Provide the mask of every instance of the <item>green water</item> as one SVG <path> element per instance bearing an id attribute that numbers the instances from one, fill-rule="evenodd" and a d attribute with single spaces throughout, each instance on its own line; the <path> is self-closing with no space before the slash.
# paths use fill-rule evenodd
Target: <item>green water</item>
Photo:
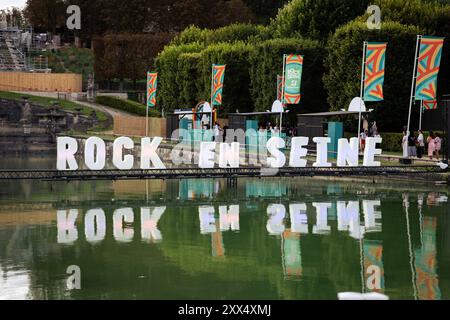
<path id="1" fill-rule="evenodd" d="M 337 299 L 337 292 L 381 292 L 393 299 L 450 299 L 450 220 L 446 188 L 395 183 L 341 182 L 312 179 L 266 179 L 240 179 L 237 187 L 229 188 L 224 180 L 142 181 L 56 182 L 0 181 L 0 299 Z M 53 159 L 2 159 L 0 168 L 54 167 Z M 68 290 L 67 284 L 69 266 L 79 267 L 81 289 Z"/>

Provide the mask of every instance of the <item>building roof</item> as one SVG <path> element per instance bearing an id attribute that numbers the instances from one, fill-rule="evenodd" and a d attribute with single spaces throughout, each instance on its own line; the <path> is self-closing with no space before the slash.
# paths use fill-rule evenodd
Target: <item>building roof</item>
<path id="1" fill-rule="evenodd" d="M 297 114 L 297 116 L 317 117 L 323 117 L 342 116 L 355 115 L 359 114 L 359 112 L 339 111 L 333 111 L 331 112 L 327 112 L 311 113 L 301 114 Z M 360 113 L 365 114 L 369 113 L 369 111 L 365 111 Z"/>

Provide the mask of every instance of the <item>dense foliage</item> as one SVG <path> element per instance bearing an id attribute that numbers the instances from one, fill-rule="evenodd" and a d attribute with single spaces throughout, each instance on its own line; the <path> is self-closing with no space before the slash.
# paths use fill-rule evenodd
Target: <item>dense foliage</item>
<path id="1" fill-rule="evenodd" d="M 278 14 L 271 24 L 274 34 L 279 37 L 307 37 L 320 40 L 325 41 L 329 35 L 333 33 L 336 28 L 352 20 L 361 15 L 366 11 L 369 1 L 365 0 L 292 0 L 280 10 Z"/>
<path id="2" fill-rule="evenodd" d="M 408 110 L 415 51 L 416 35 L 422 32 L 419 28 L 411 26 L 405 26 L 398 23 L 385 22 L 381 31 L 371 31 L 366 28 L 365 23 L 353 22 L 343 27 L 338 29 L 328 44 L 327 50 L 328 54 L 325 62 L 327 71 L 324 80 L 328 95 L 328 100 L 332 110 L 339 110 L 347 107 L 352 98 L 360 95 L 361 62 L 363 41 L 373 41 L 388 42 L 388 47 L 386 55 L 386 67 L 384 91 L 385 100 L 379 103 L 367 103 L 369 108 L 374 108 L 373 118 L 379 119 L 379 126 L 382 131 L 394 129 L 401 131 L 407 120 L 407 114 L 404 110 Z"/>

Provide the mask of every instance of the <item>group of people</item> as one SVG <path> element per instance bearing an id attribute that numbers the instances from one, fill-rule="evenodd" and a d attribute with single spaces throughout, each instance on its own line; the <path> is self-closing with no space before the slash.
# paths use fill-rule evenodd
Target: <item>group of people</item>
<path id="1" fill-rule="evenodd" d="M 442 145 L 442 140 L 440 134 L 430 131 L 425 143 L 423 131 L 419 130 L 418 132 L 411 135 L 407 135 L 406 131 L 403 132 L 403 141 L 402 139 L 403 155 L 406 157 L 416 157 L 421 159 L 425 153 L 425 148 L 427 145 L 427 153 L 430 160 L 433 160 L 434 156 L 438 161 L 440 158 L 440 152 Z"/>
<path id="2" fill-rule="evenodd" d="M 368 127 L 368 123 L 364 123 L 364 129 L 362 133 L 361 131 L 360 138 L 360 151 L 363 152 L 365 148 L 365 144 L 366 138 L 371 137 L 380 137 L 377 126 L 375 120 L 369 130 Z"/>

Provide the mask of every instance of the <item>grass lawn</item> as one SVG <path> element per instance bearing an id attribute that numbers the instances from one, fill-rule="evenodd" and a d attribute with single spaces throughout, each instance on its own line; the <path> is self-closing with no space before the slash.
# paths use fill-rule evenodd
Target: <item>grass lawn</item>
<path id="1" fill-rule="evenodd" d="M 71 101 L 61 100 L 51 98 L 36 96 L 25 94 L 10 92 L 0 91 L 0 98 L 8 99 L 10 100 L 21 101 L 24 96 L 28 97 L 30 102 L 43 107 L 51 107 L 53 102 L 57 102 L 62 109 L 75 112 L 75 108 L 80 108 L 83 115 L 89 116 L 93 110 L 93 109 L 76 103 Z M 97 117 L 100 123 L 107 120 L 107 115 L 101 111 L 95 110 Z"/>

